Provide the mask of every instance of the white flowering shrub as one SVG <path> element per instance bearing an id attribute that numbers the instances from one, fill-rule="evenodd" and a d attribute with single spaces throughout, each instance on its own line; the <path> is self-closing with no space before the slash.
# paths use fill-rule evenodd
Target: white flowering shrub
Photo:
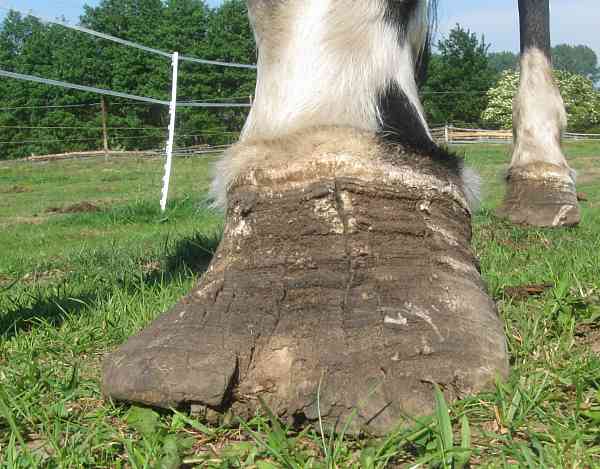
<path id="1" fill-rule="evenodd" d="M 554 70 L 554 76 L 565 104 L 568 120 L 568 129 L 572 131 L 581 131 L 600 125 L 600 92 L 594 89 L 592 81 L 580 75 L 564 71 Z M 508 129 L 512 128 L 512 104 L 513 98 L 517 91 L 519 83 L 519 71 L 508 70 L 503 72 L 497 84 L 488 91 L 488 106 L 483 112 L 481 117 L 483 122 L 488 126 Z"/>

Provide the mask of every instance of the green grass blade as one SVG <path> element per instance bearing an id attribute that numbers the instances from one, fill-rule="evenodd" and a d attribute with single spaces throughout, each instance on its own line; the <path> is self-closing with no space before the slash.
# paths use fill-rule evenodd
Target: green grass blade
<path id="1" fill-rule="evenodd" d="M 470 459 L 472 454 L 471 446 L 472 442 L 470 426 L 468 418 L 464 414 L 461 418 L 461 442 L 460 449 L 462 450 L 454 454 L 454 459 L 455 469 L 462 469 L 466 466 Z"/>
<path id="2" fill-rule="evenodd" d="M 453 434 L 452 425 L 449 413 L 449 410 L 443 394 L 438 386 L 436 384 L 435 388 L 436 416 L 439 434 L 441 439 L 444 451 L 449 450 L 453 447 Z"/>
<path id="3" fill-rule="evenodd" d="M 8 396 L 5 392 L 3 385 L 0 385 L 0 412 L 7 421 L 11 430 L 15 437 L 23 448 L 25 447 L 25 443 L 23 438 L 17 426 L 13 415 L 8 405 L 9 400 Z"/>

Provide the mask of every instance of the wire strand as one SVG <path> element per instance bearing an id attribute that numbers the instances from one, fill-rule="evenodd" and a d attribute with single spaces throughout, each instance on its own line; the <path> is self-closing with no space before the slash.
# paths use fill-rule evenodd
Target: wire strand
<path id="1" fill-rule="evenodd" d="M 0 111 L 20 110 L 23 109 L 31 109 L 54 108 L 76 108 L 85 107 L 100 106 L 100 103 L 88 103 L 86 104 L 78 104 L 56 105 L 29 106 L 4 107 L 0 107 Z"/>
<path id="2" fill-rule="evenodd" d="M 19 144 L 42 143 L 58 143 L 69 142 L 92 141 L 99 141 L 102 137 L 100 136 L 95 138 L 88 138 L 68 139 L 36 140 L 10 141 L 0 141 L 0 144 Z M 153 136 L 144 135 L 140 136 L 127 136 L 123 137 L 117 136 L 111 136 L 110 139 L 126 140 L 135 139 L 144 139 L 157 138 L 160 136 Z"/>
<path id="3" fill-rule="evenodd" d="M 101 130 L 105 127 L 89 126 L 90 127 L 82 126 L 16 126 L 0 125 L 0 128 L 15 129 L 62 129 L 66 130 L 68 129 L 97 130 Z M 106 127 L 107 130 L 148 130 L 155 131 L 157 130 L 164 131 L 164 128 L 152 127 Z"/>
<path id="4" fill-rule="evenodd" d="M 133 48 L 165 57 L 171 59 L 172 53 L 153 48 L 131 41 L 120 38 L 104 33 L 100 32 L 81 26 L 70 24 L 64 21 L 57 20 L 53 20 L 34 14 L 30 11 L 26 12 L 17 8 L 4 6 L 0 5 L 0 9 L 7 11 L 14 11 L 26 16 L 31 16 L 46 24 L 53 24 L 100 38 Z M 224 62 L 220 61 L 203 59 L 190 56 L 180 55 L 180 60 L 197 63 L 210 65 L 214 65 L 226 67 L 250 69 L 257 69 L 256 65 L 243 64 L 232 62 Z"/>
<path id="5" fill-rule="evenodd" d="M 169 101 L 126 93 L 88 86 L 82 85 L 25 74 L 7 71 L 0 69 L 0 76 L 10 78 L 55 86 L 82 91 L 128 99 L 167 106 L 171 105 Z M 217 103 L 195 102 L 176 102 L 177 107 L 221 108 L 238 108 L 251 107 L 251 104 L 241 103 Z"/>

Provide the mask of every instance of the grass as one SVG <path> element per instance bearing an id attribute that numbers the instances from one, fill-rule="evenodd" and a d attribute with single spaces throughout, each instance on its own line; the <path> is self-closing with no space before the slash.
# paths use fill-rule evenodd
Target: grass
<path id="1" fill-rule="evenodd" d="M 311 428 L 299 434 L 291 431 L 265 408 L 252 420 L 240 423 L 228 417 L 212 426 L 196 416 L 176 412 L 158 413 L 149 409 L 114 405 L 103 400 L 99 389 L 101 357 L 170 306 L 194 284 L 217 246 L 222 219 L 201 200 L 208 186 L 209 159 L 181 159 L 175 160 L 173 194 L 166 216 L 157 209 L 162 165 L 155 159 L 105 158 L 44 163 L 0 162 L 0 466 L 5 467 L 129 467 L 283 468 L 484 467 L 600 467 L 600 353 L 600 312 L 600 144 L 570 143 L 565 147 L 573 166 L 580 171 L 579 190 L 587 195 L 580 228 L 545 230 L 516 228 L 494 217 L 493 210 L 502 197 L 501 175 L 508 162 L 508 146 L 476 145 L 457 148 L 484 177 L 485 199 L 474 224 L 474 247 L 481 261 L 483 275 L 505 321 L 512 363 L 511 377 L 488 392 L 448 406 L 438 393 L 436 414 L 409 423 L 383 438 L 353 438 L 343 434 L 323 436 Z M 508 286 L 553 283 L 544 294 L 516 301 L 505 293 Z M 87 202 L 87 211 L 77 212 Z"/>

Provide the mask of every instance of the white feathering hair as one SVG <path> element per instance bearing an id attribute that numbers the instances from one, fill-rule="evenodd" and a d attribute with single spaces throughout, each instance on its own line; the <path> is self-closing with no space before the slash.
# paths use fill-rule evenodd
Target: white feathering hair
<path id="1" fill-rule="evenodd" d="M 406 0 L 248 0 L 249 17 L 254 31 L 258 50 L 258 67 L 255 100 L 242 132 L 239 145 L 278 138 L 312 127 L 321 126 L 346 126 L 374 132 L 381 130 L 382 120 L 378 101 L 382 92 L 394 84 L 403 92 L 416 111 L 425 129 L 428 129 L 419 97 L 415 75 L 415 67 L 426 45 L 429 25 L 429 0 L 418 0 L 411 18 L 406 19 L 406 31 L 400 36 L 399 27 L 388 20 L 386 7 L 389 1 L 407 2 Z M 216 176 L 212 185 L 212 195 L 218 206 L 225 207 L 227 186 L 247 165 L 230 155 L 237 150 L 235 145 L 216 166 Z"/>

